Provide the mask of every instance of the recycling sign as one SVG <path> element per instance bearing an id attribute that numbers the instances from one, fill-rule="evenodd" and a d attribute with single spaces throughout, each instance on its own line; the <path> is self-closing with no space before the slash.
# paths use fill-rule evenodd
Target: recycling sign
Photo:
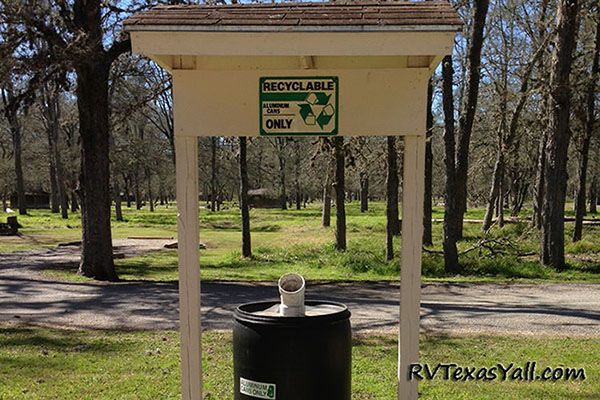
<path id="1" fill-rule="evenodd" d="M 276 400 L 276 385 L 272 383 L 268 383 L 258 382 L 240 377 L 240 393 L 254 398 L 272 400 Z"/>
<path id="2" fill-rule="evenodd" d="M 262 77 L 259 82 L 260 124 L 260 135 L 283 136 L 305 135 L 326 136 L 338 134 L 338 77 Z"/>

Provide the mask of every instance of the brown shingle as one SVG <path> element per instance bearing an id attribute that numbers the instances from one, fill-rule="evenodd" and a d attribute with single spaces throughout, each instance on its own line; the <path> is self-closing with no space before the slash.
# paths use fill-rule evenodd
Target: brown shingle
<path id="1" fill-rule="evenodd" d="M 436 29 L 457 30 L 462 24 L 455 11 L 447 0 L 423 0 L 417 1 L 405 0 L 403 1 L 373 1 L 322 3 L 240 4 L 219 6 L 191 5 L 159 6 L 147 11 L 134 15 L 124 22 L 125 30 L 202 30 L 206 31 L 233 30 L 237 27 L 241 30 L 278 30 L 277 26 L 287 31 L 294 30 L 302 31 L 308 29 L 316 31 L 321 27 L 325 30 L 351 30 L 404 29 L 408 27 L 421 30 Z"/>

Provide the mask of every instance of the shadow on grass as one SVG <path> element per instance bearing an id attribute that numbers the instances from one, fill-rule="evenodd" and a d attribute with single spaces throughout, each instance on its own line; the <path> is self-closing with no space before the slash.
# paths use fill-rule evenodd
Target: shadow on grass
<path id="1" fill-rule="evenodd" d="M 100 337 L 91 337 L 79 331 L 51 329 L 30 328 L 21 326 L 17 327 L 0 327 L 0 348 L 39 348 L 41 356 L 47 356 L 49 352 L 72 353 L 78 353 L 87 352 L 97 354 L 117 354 L 127 349 L 127 343 L 123 341 L 117 342 L 104 340 Z"/>
<path id="2" fill-rule="evenodd" d="M 213 221 L 206 223 L 206 226 L 200 226 L 200 228 L 207 228 L 215 230 L 241 231 L 241 221 L 223 220 Z M 281 226 L 276 224 L 258 224 L 252 226 L 252 232 L 276 232 L 281 230 Z"/>

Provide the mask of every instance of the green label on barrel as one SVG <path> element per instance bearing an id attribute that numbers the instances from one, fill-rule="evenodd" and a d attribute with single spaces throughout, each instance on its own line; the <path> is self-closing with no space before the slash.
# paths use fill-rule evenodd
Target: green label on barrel
<path id="1" fill-rule="evenodd" d="M 261 399 L 276 399 L 276 385 L 271 383 L 266 383 L 258 382 L 246 379 L 240 377 L 240 393 L 253 397 Z"/>

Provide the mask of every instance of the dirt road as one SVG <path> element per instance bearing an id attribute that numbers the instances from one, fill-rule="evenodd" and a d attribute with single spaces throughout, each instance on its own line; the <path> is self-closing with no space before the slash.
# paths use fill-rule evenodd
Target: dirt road
<path id="1" fill-rule="evenodd" d="M 0 321 L 62 327 L 113 329 L 172 329 L 178 327 L 178 291 L 176 282 L 126 282 L 113 284 L 93 283 L 68 283 L 45 280 L 36 270 L 40 265 L 50 262 L 73 262 L 73 251 L 68 249 L 0 255 Z M 421 326 L 426 331 L 444 332 L 454 334 L 502 334 L 592 336 L 600 337 L 600 284 L 513 284 L 509 285 L 487 284 L 428 284 L 423 286 L 421 306 Z M 308 282 L 307 298 L 339 301 L 348 305 L 352 313 L 352 323 L 355 331 L 397 329 L 399 304 L 399 285 L 395 283 L 312 283 Z M 204 329 L 228 329 L 231 325 L 233 309 L 240 303 L 278 298 L 276 284 L 232 282 L 203 282 L 202 287 L 202 321 Z M 164 241 L 144 245 L 131 241 L 116 242 L 117 251 L 129 256 L 162 247 Z"/>

